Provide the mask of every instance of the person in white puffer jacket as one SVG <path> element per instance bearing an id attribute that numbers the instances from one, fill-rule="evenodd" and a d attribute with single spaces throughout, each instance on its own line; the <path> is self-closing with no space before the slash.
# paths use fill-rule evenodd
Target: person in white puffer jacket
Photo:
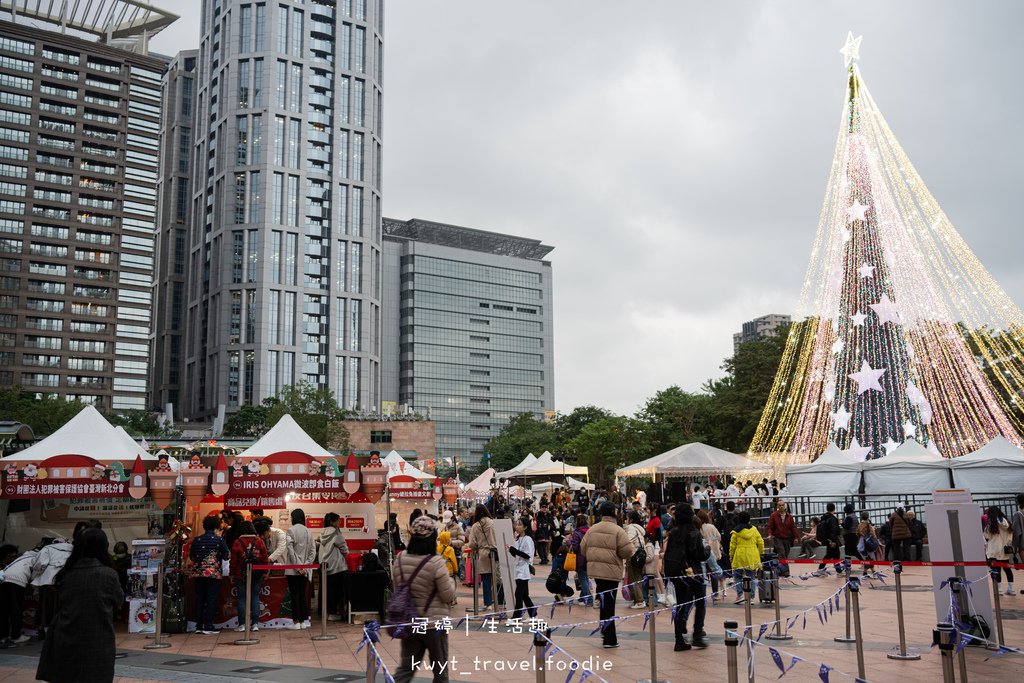
<path id="1" fill-rule="evenodd" d="M 10 563 L 4 570 L 4 577 L 3 582 L 0 586 L 0 642 L 20 645 L 30 640 L 29 636 L 22 634 L 25 589 L 30 580 L 34 562 L 39 553 L 37 550 L 29 550 Z"/>
<path id="2" fill-rule="evenodd" d="M 49 625 L 57 610 L 57 590 L 54 584 L 57 573 L 63 568 L 71 554 L 73 547 L 66 539 L 58 537 L 40 550 L 33 563 L 30 584 L 39 588 L 39 608 L 37 612 L 37 622 L 40 636 L 45 637 L 45 630 Z"/>

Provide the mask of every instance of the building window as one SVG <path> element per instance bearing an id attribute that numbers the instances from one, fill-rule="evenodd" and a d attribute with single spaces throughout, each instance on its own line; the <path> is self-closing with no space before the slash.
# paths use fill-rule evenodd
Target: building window
<path id="1" fill-rule="evenodd" d="M 238 107 L 244 109 L 249 107 L 250 93 L 250 64 L 248 60 L 243 60 L 239 62 L 238 83 Z"/>
<path id="2" fill-rule="evenodd" d="M 286 109 L 287 83 L 287 62 L 280 60 L 277 63 L 277 71 L 276 75 L 277 83 L 275 103 L 279 109 Z"/>
<path id="3" fill-rule="evenodd" d="M 254 47 L 257 52 L 265 50 L 265 32 L 266 28 L 265 5 L 261 3 L 256 5 L 255 10 L 256 22 Z"/>
<path id="4" fill-rule="evenodd" d="M 392 431 L 388 430 L 382 430 L 380 431 L 371 431 L 370 436 L 370 444 L 388 444 L 392 443 Z"/>
<path id="5" fill-rule="evenodd" d="M 239 42 L 239 51 L 243 53 L 249 52 L 250 48 L 251 36 L 252 7 L 249 5 L 242 5 L 240 13 Z"/>
<path id="6" fill-rule="evenodd" d="M 267 397 L 276 397 L 278 392 L 278 361 L 279 351 L 269 351 L 268 354 L 267 370 L 266 374 L 267 380 Z"/>
<path id="7" fill-rule="evenodd" d="M 253 69 L 254 75 L 252 95 L 252 106 L 257 108 L 262 106 L 263 65 L 263 59 L 255 59 L 253 62 Z"/>
<path id="8" fill-rule="evenodd" d="M 277 52 L 283 54 L 287 54 L 288 40 L 288 20 L 289 10 L 287 6 L 282 5 L 278 7 L 278 20 L 277 35 L 278 41 Z"/>

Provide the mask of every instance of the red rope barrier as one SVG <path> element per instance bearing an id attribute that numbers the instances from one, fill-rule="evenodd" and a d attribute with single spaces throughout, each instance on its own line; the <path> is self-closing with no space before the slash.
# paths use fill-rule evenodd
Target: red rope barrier
<path id="1" fill-rule="evenodd" d="M 320 568 L 319 564 L 282 565 L 276 564 L 258 565 L 254 564 L 251 566 L 253 570 L 272 570 L 285 569 L 290 570 L 313 569 Z"/>

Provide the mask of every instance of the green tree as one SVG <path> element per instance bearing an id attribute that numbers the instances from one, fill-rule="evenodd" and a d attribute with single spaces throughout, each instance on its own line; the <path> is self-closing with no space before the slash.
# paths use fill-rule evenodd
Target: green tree
<path id="1" fill-rule="evenodd" d="M 653 456 L 689 442 L 706 440 L 708 417 L 714 410 L 712 397 L 706 394 L 697 394 L 684 391 L 679 387 L 674 385 L 655 394 L 634 417 L 639 423 L 636 435 L 637 441 L 632 463 Z"/>
<path id="2" fill-rule="evenodd" d="M 144 410 L 132 410 L 107 416 L 108 421 L 113 425 L 123 427 L 126 432 L 133 436 L 175 437 L 181 433 L 161 425 L 157 419 L 156 413 Z"/>
<path id="3" fill-rule="evenodd" d="M 266 422 L 269 428 L 276 424 L 285 414 L 289 414 L 309 435 L 312 439 L 323 447 L 338 450 L 345 454 L 349 449 L 349 433 L 341 422 L 348 416 L 348 412 L 339 407 L 333 391 L 325 387 L 318 388 L 310 383 L 304 381 L 297 384 L 285 387 L 281 390 L 275 403 L 270 407 Z"/>
<path id="4" fill-rule="evenodd" d="M 583 425 L 576 436 L 565 444 L 566 450 L 575 452 L 579 464 L 589 467 L 592 481 L 609 484 L 614 475 L 614 471 L 628 462 L 633 462 L 639 459 L 635 457 L 638 430 L 641 426 L 633 419 L 621 416 L 609 416 Z"/>
<path id="5" fill-rule="evenodd" d="M 592 405 L 578 406 L 568 414 L 558 413 L 554 419 L 554 427 L 559 443 L 565 444 L 577 436 L 586 425 L 613 416 L 609 410 Z"/>
<path id="6" fill-rule="evenodd" d="M 531 413 L 522 413 L 510 419 L 497 436 L 489 441 L 486 448 L 490 455 L 489 466 L 498 471 L 510 469 L 515 466 L 531 452 L 538 456 L 546 450 L 555 450 L 559 445 L 556 429 L 551 423 L 538 419 Z"/>
<path id="7" fill-rule="evenodd" d="M 778 329 L 778 335 L 741 344 L 733 356 L 724 361 L 722 368 L 726 373 L 725 378 L 709 381 L 704 387 L 711 400 L 713 408 L 706 422 L 706 435 L 708 444 L 734 452 L 741 453 L 748 449 L 769 396 L 786 342 L 788 327 Z"/>
<path id="8" fill-rule="evenodd" d="M 45 395 L 41 396 L 22 390 L 18 387 L 0 388 L 0 419 L 16 421 L 29 425 L 38 439 L 51 434 L 62 426 L 84 408 L 85 404 L 77 400 L 69 401 L 53 396 Z"/>
<path id="9" fill-rule="evenodd" d="M 225 421 L 223 432 L 223 436 L 230 437 L 242 437 L 261 438 L 268 429 L 268 421 L 272 407 L 278 403 L 278 398 L 266 398 L 261 405 L 245 405 L 240 407 L 238 411 L 229 416 Z"/>

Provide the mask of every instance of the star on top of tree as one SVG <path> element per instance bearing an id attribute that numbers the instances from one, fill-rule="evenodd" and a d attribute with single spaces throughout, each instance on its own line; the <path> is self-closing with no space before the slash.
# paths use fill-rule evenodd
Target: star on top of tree
<path id="1" fill-rule="evenodd" d="M 850 30 L 844 46 L 839 51 L 844 57 L 844 67 L 848 69 L 853 62 L 859 60 L 859 49 L 863 36 L 854 37 Z"/>
<path id="2" fill-rule="evenodd" d="M 880 300 L 877 304 L 869 304 L 869 307 L 873 309 L 877 316 L 880 325 L 888 322 L 899 323 L 899 312 L 895 303 L 890 300 L 887 294 L 883 294 Z"/>
<path id="3" fill-rule="evenodd" d="M 865 221 L 865 214 L 869 207 L 869 205 L 860 204 L 859 200 L 854 200 L 854 203 L 847 209 L 848 219 L 848 223 L 857 220 Z"/>
<path id="4" fill-rule="evenodd" d="M 867 361 L 862 361 L 861 369 L 855 373 L 850 373 L 848 376 L 858 383 L 858 396 L 869 390 L 883 391 L 879 381 L 882 375 L 886 372 L 886 368 L 873 369 L 868 365 Z"/>

